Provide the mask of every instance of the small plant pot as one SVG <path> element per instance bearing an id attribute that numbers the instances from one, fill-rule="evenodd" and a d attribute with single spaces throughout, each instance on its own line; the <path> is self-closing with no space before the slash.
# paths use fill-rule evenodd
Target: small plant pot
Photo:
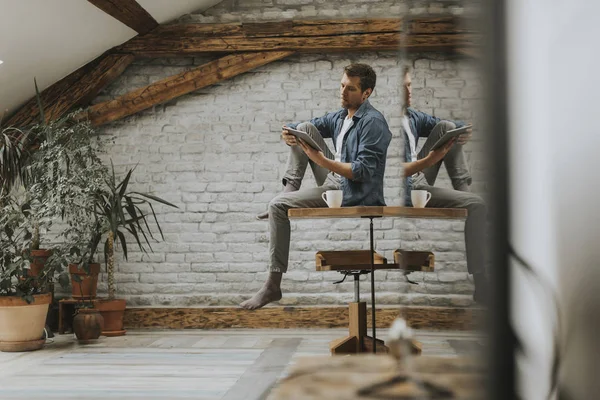
<path id="1" fill-rule="evenodd" d="M 9 352 L 16 352 L 37 350 L 43 348 L 45 341 L 42 337 L 49 305 L 53 296 L 50 293 L 33 296 L 35 301 L 29 304 L 24 300 L 19 297 L 14 296 L 0 297 L 0 351 Z"/>
<path id="2" fill-rule="evenodd" d="M 28 275 L 31 277 L 38 277 L 43 269 L 47 260 L 52 254 L 51 250 L 40 249 L 38 250 L 31 250 L 31 255 L 33 260 L 30 264 L 30 268 L 28 271 Z"/>
<path id="3" fill-rule="evenodd" d="M 89 265 L 90 269 L 89 275 L 77 264 L 69 264 L 69 272 L 71 276 L 72 293 L 72 297 L 76 299 L 96 299 L 97 291 L 98 276 L 100 271 L 100 264 L 95 263 Z M 76 275 L 79 279 L 75 279 Z"/>
<path id="4" fill-rule="evenodd" d="M 104 319 L 99 311 L 94 308 L 80 308 L 75 316 L 73 320 L 73 330 L 80 344 L 87 344 L 95 342 L 101 335 L 104 325 Z"/>
<path id="5" fill-rule="evenodd" d="M 110 336 L 120 336 L 125 335 L 123 320 L 126 307 L 126 301 L 123 299 L 117 299 L 109 300 L 107 299 L 99 301 L 95 305 L 102 315 L 104 319 L 104 328 L 101 335 L 112 337 Z"/>

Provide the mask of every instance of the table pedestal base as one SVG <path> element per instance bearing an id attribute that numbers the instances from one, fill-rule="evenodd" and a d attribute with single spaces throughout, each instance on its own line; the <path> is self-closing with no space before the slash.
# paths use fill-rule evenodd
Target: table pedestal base
<path id="1" fill-rule="evenodd" d="M 330 350 L 332 355 L 353 354 L 373 352 L 373 338 L 367 335 L 367 304 L 364 302 L 353 302 L 349 304 L 349 336 L 330 342 Z M 376 339 L 376 353 L 388 353 L 389 351 L 383 340 Z M 413 354 L 420 354 L 422 349 L 422 344 L 414 339 L 411 347 Z"/>

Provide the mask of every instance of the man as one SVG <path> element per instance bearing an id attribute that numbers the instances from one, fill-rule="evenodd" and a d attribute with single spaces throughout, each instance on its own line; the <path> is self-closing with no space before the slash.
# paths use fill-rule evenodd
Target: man
<path id="1" fill-rule="evenodd" d="M 425 190 L 431 193 L 431 200 L 427 203 L 427 207 L 440 208 L 466 208 L 468 212 L 465 228 L 465 237 L 468 271 L 473 275 L 475 286 L 474 301 L 485 302 L 486 284 L 484 247 L 485 235 L 486 205 L 480 197 L 470 192 L 471 177 L 467 168 L 462 146 L 471 138 L 470 130 L 465 134 L 453 139 L 441 148 L 431 151 L 434 144 L 448 131 L 465 125 L 460 121 L 444 121 L 411 108 L 412 94 L 412 83 L 409 69 L 407 67 L 404 71 L 404 99 L 405 109 L 403 121 L 405 144 L 405 163 L 403 163 L 404 175 L 406 179 L 406 194 L 405 203 L 411 206 L 410 190 Z M 442 161 L 450 177 L 454 190 L 434 186 Z M 416 145 L 420 137 L 427 138 L 421 150 L 417 153 Z"/>
<path id="2" fill-rule="evenodd" d="M 376 206 L 384 205 L 383 182 L 387 151 L 392 135 L 382 114 L 373 107 L 368 100 L 375 87 L 376 75 L 370 66 L 363 64 L 353 64 L 346 67 L 341 81 L 340 94 L 342 109 L 319 118 L 314 118 L 309 123 L 289 124 L 290 128 L 300 130 L 310 135 L 324 152 L 317 151 L 302 141 L 297 139 L 286 130 L 282 130 L 282 137 L 290 149 L 289 161 L 283 180 L 284 192 L 270 202 L 268 214 L 270 229 L 270 256 L 269 275 L 262 289 L 250 299 L 240 305 L 247 309 L 256 309 L 282 298 L 280 286 L 283 273 L 287 272 L 290 241 L 290 224 L 287 214 L 289 208 L 311 208 L 328 206 L 320 195 L 327 190 L 343 190 L 342 206 L 355 206 L 359 205 Z M 310 164 L 319 187 L 299 190 L 308 164 Z M 327 147 L 323 138 L 332 138 L 335 146 L 335 155 Z"/>

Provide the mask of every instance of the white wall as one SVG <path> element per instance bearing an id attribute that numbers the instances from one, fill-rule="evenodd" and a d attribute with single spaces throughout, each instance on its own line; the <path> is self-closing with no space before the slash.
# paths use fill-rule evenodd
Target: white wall
<path id="1" fill-rule="evenodd" d="M 600 10 L 598 3 L 583 1 L 509 0 L 507 17 L 509 81 L 511 212 L 511 242 L 517 251 L 536 271 L 539 277 L 534 279 L 513 261 L 513 319 L 519 338 L 525 344 L 525 352 L 518 357 L 519 391 L 523 399 L 543 399 L 547 393 L 552 360 L 552 337 L 556 314 L 549 291 L 558 290 L 562 304 L 563 326 L 563 342 L 567 329 L 571 334 L 564 357 L 564 382 L 575 398 L 588 399 L 597 397 L 599 363 L 594 305 L 598 304 L 600 244 L 600 221 L 597 203 L 600 187 L 597 176 L 600 165 L 597 148 L 600 143 L 597 119 L 600 82 L 597 69 L 600 58 L 597 52 L 600 29 L 596 20 Z"/>

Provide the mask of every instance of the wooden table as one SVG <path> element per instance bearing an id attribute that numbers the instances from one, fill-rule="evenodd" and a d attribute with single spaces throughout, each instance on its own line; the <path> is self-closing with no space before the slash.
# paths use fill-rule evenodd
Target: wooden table
<path id="1" fill-rule="evenodd" d="M 88 303 L 92 302 L 95 308 L 99 300 L 99 299 L 86 300 L 81 300 L 70 298 L 59 300 L 58 305 L 59 309 L 59 313 L 58 334 L 64 334 L 68 332 L 72 332 L 72 324 L 75 313 L 75 308 L 78 303 Z"/>
<path id="2" fill-rule="evenodd" d="M 357 207 L 323 208 L 293 208 L 288 210 L 288 218 L 299 219 L 326 218 L 366 218 L 389 217 L 418 218 L 444 219 L 467 218 L 467 209 L 443 208 L 420 208 L 396 206 L 359 206 Z"/>
<path id="3" fill-rule="evenodd" d="M 293 219 L 334 218 L 368 218 L 370 221 L 370 256 L 371 278 L 372 324 L 372 349 L 373 353 L 377 353 L 376 324 L 375 293 L 374 272 L 376 268 L 374 259 L 375 255 L 373 232 L 373 219 L 385 217 L 425 218 L 446 219 L 463 218 L 467 218 L 467 209 L 439 208 L 421 208 L 394 206 L 360 206 L 358 207 L 322 208 L 293 208 L 288 210 L 288 218 Z"/>
<path id="4" fill-rule="evenodd" d="M 463 357 L 441 357 L 423 356 L 411 358 L 412 369 L 408 373 L 402 363 L 399 367 L 395 359 L 389 356 L 368 354 L 349 357 L 336 356 L 332 357 L 311 357 L 299 359 L 290 372 L 272 392 L 269 400 L 291 400 L 300 399 L 304 400 L 321 399 L 335 400 L 402 399 L 446 398 L 459 399 L 485 399 L 485 379 L 486 367 L 480 359 Z M 439 390 L 450 391 L 453 397 L 426 397 L 423 384 L 418 384 L 419 380 L 432 384 Z M 395 376 L 409 377 L 408 382 L 395 382 L 371 391 L 370 395 L 362 395 L 358 392 L 380 383 L 388 382 Z"/>

